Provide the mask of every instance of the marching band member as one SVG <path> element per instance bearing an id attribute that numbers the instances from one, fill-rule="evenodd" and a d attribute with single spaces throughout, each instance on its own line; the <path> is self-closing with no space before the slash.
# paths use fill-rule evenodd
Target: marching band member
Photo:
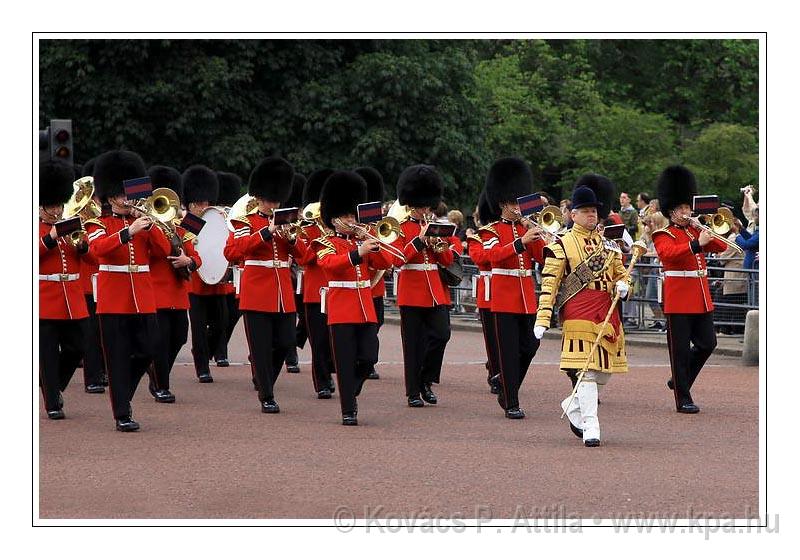
<path id="1" fill-rule="evenodd" d="M 406 168 L 400 175 L 397 185 L 398 203 L 409 207 L 410 216 L 399 224 L 403 232 L 393 244 L 404 254 L 405 260 L 393 257 L 393 264 L 400 269 L 396 290 L 401 319 L 401 334 L 403 347 L 405 387 L 409 407 L 424 407 L 423 401 L 436 405 L 438 400 L 431 387 L 433 383 L 439 383 L 442 363 L 446 345 L 450 338 L 449 295 L 438 271 L 439 265 L 449 266 L 455 258 L 452 250 L 433 251 L 433 242 L 426 234 L 428 225 L 426 217 L 441 200 L 444 188 L 443 181 L 434 167 L 426 165 L 416 165 Z"/>
<path id="2" fill-rule="evenodd" d="M 560 368 L 573 374 L 583 368 L 596 340 L 602 329 L 603 335 L 578 388 L 575 398 L 569 397 L 561 403 L 570 423 L 571 432 L 583 439 L 585 447 L 594 447 L 600 445 L 600 428 L 597 414 L 599 389 L 606 384 L 612 374 L 627 372 L 624 332 L 617 312 L 612 313 L 610 321 L 604 324 L 615 291 L 625 298 L 629 290 L 629 282 L 619 246 L 613 241 L 604 239 L 597 227 L 598 223 L 609 212 L 614 186 L 604 176 L 588 175 L 578 180 L 571 201 L 571 216 L 574 227 L 544 249 L 545 263 L 542 273 L 542 288 L 534 333 L 537 339 L 541 339 L 545 331 L 550 327 L 553 309 L 560 306 L 559 319 L 563 323 Z"/>
<path id="3" fill-rule="evenodd" d="M 319 399 L 330 399 L 335 389 L 332 374 L 335 369 L 332 356 L 327 318 L 321 309 L 321 301 L 320 290 L 327 285 L 326 275 L 317 262 L 317 252 L 309 249 L 297 262 L 302 267 L 301 284 L 306 331 L 312 354 L 312 383 Z M 303 208 L 320 200 L 320 196 L 325 182 L 333 173 L 332 169 L 324 168 L 314 172 L 309 176 L 303 191 L 302 202 Z M 303 229 L 304 234 L 302 243 L 309 245 L 314 240 L 324 236 L 328 233 L 320 217 L 306 220 Z"/>
<path id="4" fill-rule="evenodd" d="M 224 284 L 208 285 L 196 273 L 191 276 L 191 286 L 189 294 L 190 307 L 189 312 L 192 340 L 192 353 L 196 376 L 200 383 L 212 383 L 213 379 L 209 367 L 209 363 L 220 342 L 227 324 L 227 310 Z M 193 165 L 185 170 L 182 176 L 184 202 L 189 213 L 200 218 L 203 213 L 219 196 L 219 181 L 215 172 L 203 165 Z"/>
<path id="5" fill-rule="evenodd" d="M 367 183 L 367 202 L 379 201 L 383 202 L 385 195 L 385 189 L 382 175 L 376 169 L 369 167 L 362 167 L 355 170 Z M 377 270 L 372 270 L 373 280 L 378 275 L 378 279 L 372 288 L 372 294 L 377 320 L 377 331 L 379 332 L 384 322 L 384 298 L 386 293 L 385 282 L 385 270 L 382 274 Z M 374 365 L 368 375 L 367 379 L 379 379 L 380 377 Z M 380 345 L 378 341 L 378 354 L 379 356 Z"/>
<path id="6" fill-rule="evenodd" d="M 219 286 L 224 295 L 227 322 L 221 325 L 222 333 L 209 332 L 209 345 L 217 338 L 219 342 L 213 350 L 213 357 L 217 367 L 229 367 L 228 352 L 228 344 L 241 315 L 238 306 L 238 300 L 232 276 L 232 268 L 237 265 L 232 262 L 224 279 L 220 281 Z M 216 205 L 225 208 L 231 207 L 241 197 L 242 181 L 237 174 L 225 172 L 217 172 L 219 187 L 219 195 L 216 201 Z"/>
<path id="7" fill-rule="evenodd" d="M 156 402 L 165 403 L 175 402 L 175 396 L 170 390 L 170 374 L 178 353 L 188 339 L 189 322 L 188 318 L 189 300 L 190 274 L 200 266 L 201 260 L 192 243 L 193 236 L 182 227 L 176 226 L 174 233 L 176 239 L 172 245 L 179 249 L 164 253 L 160 245 L 153 246 L 150 258 L 150 268 L 156 303 L 156 313 L 158 328 L 156 352 L 150 372 L 149 390 Z M 181 198 L 183 192 L 181 175 L 175 168 L 164 166 L 153 166 L 147 172 L 154 188 L 170 188 Z"/>
<path id="8" fill-rule="evenodd" d="M 370 283 L 371 269 L 387 269 L 391 262 L 376 240 L 369 238 L 359 241 L 352 227 L 356 220 L 357 206 L 367 199 L 367 184 L 359 174 L 348 171 L 337 171 L 328 178 L 321 193 L 321 216 L 326 226 L 336 231 L 335 235 L 327 235 L 312 241 L 312 250 L 318 251 L 318 262 L 328 280 L 324 302 L 332 345 L 332 350 L 339 389 L 343 425 L 357 425 L 357 398 L 378 357 L 377 317 L 374 308 Z"/>
<path id="9" fill-rule="evenodd" d="M 50 161 L 40 164 L 39 195 L 39 380 L 45 408 L 49 419 L 55 420 L 64 418 L 62 393 L 66 388 L 80 361 L 84 348 L 84 323 L 88 315 L 79 279 L 80 262 L 79 255 L 89 250 L 84 237 L 75 245 L 58 234 L 55 224 L 61 219 L 64 206 L 73 193 L 74 171 L 64 163 Z"/>
<path id="10" fill-rule="evenodd" d="M 140 380 L 154 356 L 158 329 L 154 293 L 149 268 L 150 255 L 156 245 L 164 254 L 171 250 L 170 242 L 148 216 L 141 215 L 130 207 L 123 182 L 144 178 L 146 169 L 141 157 L 133 152 L 118 150 L 104 153 L 96 159 L 94 173 L 94 184 L 101 201 L 110 203 L 112 214 L 87 223 L 86 227 L 91 251 L 100 264 L 97 282 L 97 314 L 100 327 L 112 408 L 117 430 L 126 432 L 139 430 L 139 424 L 133 420 L 130 404 Z M 128 191 L 133 197 L 134 191 L 147 188 L 145 181 L 137 181 Z"/>
<path id="11" fill-rule="evenodd" d="M 295 306 L 289 269 L 289 255 L 302 259 L 305 246 L 281 232 L 270 219 L 271 212 L 287 200 L 291 191 L 294 171 L 291 165 L 282 158 L 270 157 L 261 161 L 251 174 L 249 184 L 249 194 L 255 197 L 258 204 L 258 213 L 232 219 L 235 229 L 233 236 L 229 236 L 224 252 L 227 261 L 244 263 L 240 288 L 240 303 L 250 355 L 251 367 L 256 382 L 262 413 L 278 413 L 280 409 L 274 398 L 273 389 L 289 347 L 294 344 Z"/>
<path id="12" fill-rule="evenodd" d="M 542 250 L 544 246 L 537 228 L 527 229 L 521 222 L 517 198 L 532 193 L 532 174 L 527 164 L 519 158 L 505 158 L 497 161 L 492 165 L 486 180 L 486 195 L 490 203 L 501 211 L 501 220 L 485 230 L 492 234 L 483 242 L 491 263 L 490 300 L 495 322 L 495 331 L 499 351 L 500 387 L 498 402 L 509 419 L 522 419 L 526 415 L 519 406 L 518 393 L 531 362 L 539 347 L 539 340 L 533 336 L 534 323 L 537 306 L 533 273 L 533 260 L 542 263 Z"/>
<path id="13" fill-rule="evenodd" d="M 478 220 L 481 227 L 476 234 L 467 236 L 468 250 L 470 258 L 478 268 L 479 274 L 473 277 L 473 290 L 481 322 L 488 362 L 488 372 L 487 381 L 493 394 L 499 394 L 499 359 L 495 326 L 489 296 L 489 288 L 492 266 L 487 252 L 484 248 L 484 242 L 494 235 L 490 228 L 500 219 L 499 213 L 489 203 L 484 190 L 479 197 L 477 212 Z"/>
<path id="14" fill-rule="evenodd" d="M 295 330 L 295 344 L 289 348 L 285 362 L 287 373 L 300 373 L 299 360 L 297 349 L 304 347 L 307 339 L 307 332 L 305 320 L 305 312 L 303 303 L 302 284 L 302 269 L 295 259 L 292 259 L 290 269 L 294 292 L 295 304 L 297 311 L 297 320 Z M 296 172 L 293 177 L 292 192 L 285 205 L 288 208 L 295 207 L 302 208 L 302 196 L 306 182 L 305 176 Z"/>
<path id="15" fill-rule="evenodd" d="M 677 413 L 699 413 L 699 408 L 693 401 L 690 391 L 700 371 L 716 346 L 716 336 L 713 321 L 713 305 L 708 281 L 705 254 L 723 252 L 728 246 L 697 226 L 690 220 L 693 198 L 697 193 L 696 179 L 690 170 L 682 166 L 671 166 L 663 171 L 658 182 L 658 198 L 663 214 L 669 217 L 670 223 L 666 228 L 653 232 L 652 237 L 663 271 L 663 303 L 667 324 L 667 334 L 672 376 L 668 383 L 669 388 L 673 390 Z"/>

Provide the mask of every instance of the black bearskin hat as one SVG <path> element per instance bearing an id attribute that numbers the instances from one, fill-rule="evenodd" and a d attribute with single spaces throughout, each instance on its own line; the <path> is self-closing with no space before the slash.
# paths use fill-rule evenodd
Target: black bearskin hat
<path id="1" fill-rule="evenodd" d="M 83 166 L 81 174 L 81 177 L 86 176 L 92 176 L 93 174 L 95 163 L 97 158 L 95 157 L 86 162 Z"/>
<path id="2" fill-rule="evenodd" d="M 215 204 L 219 196 L 219 182 L 216 173 L 204 165 L 193 165 L 186 169 L 182 176 L 182 180 L 184 200 L 185 204 L 196 202 L 207 202 L 210 204 Z"/>
<path id="3" fill-rule="evenodd" d="M 333 219 L 348 214 L 356 214 L 358 205 L 367 201 L 367 183 L 359 174 L 349 171 L 336 171 L 325 181 L 320 198 L 320 210 L 322 219 L 327 226 L 334 230 Z"/>
<path id="4" fill-rule="evenodd" d="M 370 202 L 379 201 L 383 202 L 385 194 L 384 183 L 382 176 L 376 169 L 369 167 L 362 167 L 354 170 L 355 172 L 364 178 L 367 184 L 367 201 Z"/>
<path id="5" fill-rule="evenodd" d="M 302 204 L 304 207 L 311 203 L 320 201 L 321 192 L 326 181 L 334 172 L 334 170 L 329 168 L 322 168 L 311 173 L 307 180 L 302 193 Z"/>
<path id="6" fill-rule="evenodd" d="M 219 195 L 217 199 L 217 205 L 225 207 L 231 207 L 242 195 L 242 180 L 237 174 L 226 172 L 217 172 L 217 176 L 219 185 Z"/>
<path id="7" fill-rule="evenodd" d="M 294 177 L 294 169 L 285 159 L 278 157 L 267 157 L 260 162 L 252 172 L 249 181 L 249 195 L 272 202 L 279 202 L 282 206 L 290 196 Z"/>
<path id="8" fill-rule="evenodd" d="M 485 190 L 480 193 L 478 204 L 478 217 L 481 226 L 485 226 L 500 219 L 500 213 L 498 209 L 493 207 L 489 201 Z"/>
<path id="9" fill-rule="evenodd" d="M 103 153 L 96 158 L 93 173 L 95 193 L 102 202 L 113 196 L 124 194 L 123 181 L 133 179 L 137 179 L 146 176 L 146 167 L 143 160 L 137 153 L 124 150 L 114 150 Z"/>
<path id="10" fill-rule="evenodd" d="M 602 205 L 597 208 L 599 221 L 607 218 L 611 210 L 615 189 L 614 184 L 605 176 L 594 174 L 585 174 L 578 179 L 574 185 L 573 192 L 579 187 L 584 186 L 589 188 L 594 191 L 597 202 Z"/>
<path id="11" fill-rule="evenodd" d="M 290 208 L 293 207 L 300 207 L 302 204 L 302 197 L 306 182 L 305 176 L 299 173 L 295 173 L 293 177 L 292 190 L 291 194 L 288 200 L 286 201 L 285 206 Z"/>
<path id="12" fill-rule="evenodd" d="M 178 170 L 172 167 L 160 165 L 154 165 L 147 170 L 147 174 L 150 178 L 153 189 L 160 188 L 168 188 L 174 191 L 182 201 L 183 197 L 182 178 Z"/>
<path id="13" fill-rule="evenodd" d="M 658 180 L 657 187 L 657 195 L 662 214 L 668 217 L 671 211 L 678 206 L 682 204 L 693 205 L 693 198 L 697 193 L 697 186 L 694 174 L 684 166 L 677 165 L 668 167 L 662 172 Z"/>
<path id="14" fill-rule="evenodd" d="M 66 203 L 73 194 L 74 171 L 72 167 L 63 162 L 53 160 L 40 163 L 39 194 L 39 206 L 53 206 Z"/>
<path id="15" fill-rule="evenodd" d="M 491 204 L 499 210 L 502 203 L 516 203 L 517 198 L 532 193 L 533 185 L 533 179 L 531 169 L 522 159 L 514 157 L 498 159 L 491 167 L 487 176 L 485 188 L 486 194 Z"/>
<path id="16" fill-rule="evenodd" d="M 421 164 L 408 167 L 401 173 L 396 186 L 397 196 L 400 204 L 416 208 L 435 208 L 440 203 L 444 193 L 444 184 L 439 174 L 433 166 Z"/>
<path id="17" fill-rule="evenodd" d="M 83 177 L 82 173 L 83 169 L 84 166 L 80 164 L 73 164 L 73 170 L 75 179 L 77 179 Z"/>

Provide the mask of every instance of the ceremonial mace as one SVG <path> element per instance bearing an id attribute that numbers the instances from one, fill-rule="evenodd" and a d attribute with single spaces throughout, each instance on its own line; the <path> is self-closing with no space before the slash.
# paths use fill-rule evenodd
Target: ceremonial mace
<path id="1" fill-rule="evenodd" d="M 604 330 L 609 321 L 611 316 L 615 309 L 620 297 L 618 291 L 612 301 L 604 321 L 601 326 L 597 336 L 584 364 L 577 377 L 576 383 L 570 396 L 569 402 L 563 411 L 560 418 L 563 419 L 577 393 L 578 388 L 584 376 L 588 369 L 592 357 L 598 346 L 603 335 Z M 648 249 L 642 241 L 636 241 L 631 248 L 632 254 L 631 259 L 626 272 L 628 279 L 630 277 L 636 262 Z"/>

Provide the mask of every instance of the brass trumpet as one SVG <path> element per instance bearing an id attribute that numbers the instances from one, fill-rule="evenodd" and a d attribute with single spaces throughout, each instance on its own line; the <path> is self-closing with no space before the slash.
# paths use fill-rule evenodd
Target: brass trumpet
<path id="1" fill-rule="evenodd" d="M 93 178 L 89 175 L 76 180 L 73 184 L 74 192 L 70 198 L 64 206 L 63 215 L 64 219 L 72 218 L 78 216 L 81 221 L 81 229 L 73 232 L 67 237 L 68 242 L 76 246 L 85 238 L 86 232 L 83 224 L 88 220 L 96 218 L 101 215 L 101 210 L 99 206 L 93 199 L 94 191 Z"/>
<path id="2" fill-rule="evenodd" d="M 714 215 L 705 214 L 695 217 L 690 215 L 682 217 L 687 219 L 697 227 L 708 232 L 712 236 L 732 248 L 740 255 L 744 253 L 743 249 L 734 242 L 728 240 L 725 236 L 730 231 L 735 219 L 730 209 L 725 207 L 720 207 Z"/>
<path id="3" fill-rule="evenodd" d="M 405 261 L 405 257 L 402 252 L 390 244 L 394 240 L 400 235 L 400 225 L 392 218 L 388 217 L 377 222 L 375 226 L 378 236 L 371 234 L 369 230 L 369 226 L 357 223 L 348 224 L 344 222 L 339 218 L 333 220 L 334 224 L 345 230 L 352 231 L 362 238 L 367 238 L 377 241 L 382 248 L 403 261 Z"/>

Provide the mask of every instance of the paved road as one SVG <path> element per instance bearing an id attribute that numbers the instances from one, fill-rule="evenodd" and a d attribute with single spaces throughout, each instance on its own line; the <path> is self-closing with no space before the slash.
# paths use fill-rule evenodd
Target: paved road
<path id="1" fill-rule="evenodd" d="M 558 342 L 545 339 L 519 397 L 528 417 L 521 421 L 506 420 L 486 386 L 481 334 L 457 331 L 448 346 L 438 405 L 412 410 L 405 405 L 398 327 L 387 325 L 381 332 L 381 381 L 368 381 L 359 400 L 359 427 L 340 426 L 339 400 L 317 401 L 312 389 L 308 349 L 301 352 L 302 374 L 282 373 L 275 392 L 282 411 L 279 415 L 261 415 L 256 395 L 251 387 L 249 365 L 212 370 L 215 384 L 197 384 L 185 349 L 172 377 L 177 404 L 155 404 L 142 383 L 134 401 L 135 418 L 143 425 L 140 433 L 115 433 L 107 395 L 87 395 L 75 381 L 65 394 L 67 421 L 52 422 L 40 411 L 40 517 L 45 518 L 330 518 L 338 508 L 347 507 L 359 517 L 434 515 L 503 519 L 520 514 L 551 517 L 554 510 L 578 517 L 662 514 L 683 517 L 702 515 L 744 517 L 758 508 L 758 371 L 741 367 L 737 359 L 714 355 L 696 384 L 695 397 L 703 412 L 694 416 L 674 414 L 672 396 L 663 383 L 669 375 L 667 355 L 654 348 L 629 348 L 631 372 L 613 379 L 603 392 L 600 412 L 604 446 L 587 450 L 559 417 L 558 402 L 568 393 L 569 383 L 557 370 Z M 232 361 L 244 361 L 246 352 L 240 324 L 230 351 Z"/>

